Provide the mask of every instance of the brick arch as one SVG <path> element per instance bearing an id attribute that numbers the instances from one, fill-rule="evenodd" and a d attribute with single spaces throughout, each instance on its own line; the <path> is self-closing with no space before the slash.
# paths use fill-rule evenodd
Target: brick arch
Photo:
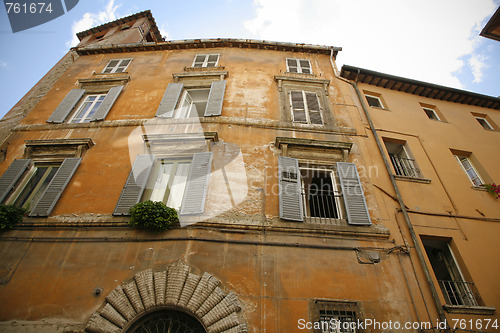
<path id="1" fill-rule="evenodd" d="M 85 332 L 112 333 L 126 332 L 130 325 L 145 314 L 158 309 L 179 309 L 191 315 L 203 324 L 208 333 L 236 333 L 240 332 L 246 333 L 248 329 L 241 312 L 241 307 L 237 297 L 233 292 L 227 293 L 220 288 L 221 281 L 206 272 L 200 276 L 190 273 L 190 267 L 178 261 L 165 270 L 154 272 L 150 269 L 136 273 L 131 281 L 126 282 L 116 288 L 106 296 L 104 305 L 95 313 L 90 318 Z"/>

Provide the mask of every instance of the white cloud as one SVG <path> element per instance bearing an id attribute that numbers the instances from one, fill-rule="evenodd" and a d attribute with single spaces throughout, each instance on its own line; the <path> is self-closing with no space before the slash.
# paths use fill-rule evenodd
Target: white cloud
<path id="1" fill-rule="evenodd" d="M 482 55 L 478 54 L 473 54 L 469 60 L 469 65 L 471 68 L 474 78 L 473 82 L 478 83 L 482 82 L 482 79 L 484 71 L 487 67 L 486 62 L 486 57 Z"/>
<path id="2" fill-rule="evenodd" d="M 159 28 L 158 26 L 158 28 L 160 32 L 161 36 L 165 38 L 165 40 L 169 40 L 169 34 L 166 27 L 164 23 L 163 22 Z"/>
<path id="3" fill-rule="evenodd" d="M 365 0 L 254 0 L 256 16 L 245 23 L 245 27 L 258 39 L 272 40 L 338 46 L 344 48 L 337 57 L 339 68 L 344 63 L 382 72 L 454 87 L 462 88 L 461 84 L 454 74 L 464 67 L 463 57 L 472 57 L 479 41 L 478 31 L 497 7 L 493 0 L 460 1 L 450 0 L 432 0 L 410 1 L 392 0 L 381 1 Z M 475 72 L 475 78 L 480 80 L 484 59 L 477 56 L 471 58 L 470 64 Z"/>
<path id="4" fill-rule="evenodd" d="M 68 48 L 75 46 L 80 42 L 76 36 L 77 32 L 81 32 L 87 30 L 91 28 L 117 19 L 117 10 L 121 5 L 114 5 L 115 0 L 109 0 L 106 6 L 106 10 L 96 13 L 86 12 L 80 20 L 73 22 L 72 29 L 72 40 L 66 42 Z"/>

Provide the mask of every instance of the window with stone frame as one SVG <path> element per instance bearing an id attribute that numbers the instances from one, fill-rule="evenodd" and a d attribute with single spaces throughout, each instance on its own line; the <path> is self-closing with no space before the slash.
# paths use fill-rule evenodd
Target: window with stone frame
<path id="1" fill-rule="evenodd" d="M 336 124 L 330 108 L 330 104 L 328 96 L 328 90 L 329 80 L 288 76 L 274 76 L 278 84 L 281 120 L 294 126 L 307 127 L 316 127 L 320 126 L 334 128 Z"/>
<path id="2" fill-rule="evenodd" d="M 24 158 L 14 160 L 6 171 L 0 178 L 0 203 L 10 204 L 27 209 L 30 216 L 48 216 L 51 212 L 80 163 L 83 155 L 86 150 L 93 146 L 92 139 L 53 139 L 49 140 L 27 140 Z"/>
<path id="3" fill-rule="evenodd" d="M 305 59 L 287 58 L 286 61 L 287 68 L 287 72 L 293 73 L 312 74 L 312 69 L 311 64 L 309 60 Z"/>
<path id="4" fill-rule="evenodd" d="M 352 147 L 352 143 L 304 139 L 277 137 L 275 145 L 283 152 L 278 158 L 279 192 L 280 218 L 291 221 L 320 224 L 343 225 L 372 225 L 356 165 L 348 162 L 348 153 Z"/>
<path id="5" fill-rule="evenodd" d="M 228 72 L 220 71 L 213 71 L 211 72 L 200 72 L 182 73 L 174 74 L 174 82 L 168 84 L 156 113 L 156 117 L 161 118 L 194 118 L 214 116 L 221 116 L 226 84 L 225 78 Z"/>

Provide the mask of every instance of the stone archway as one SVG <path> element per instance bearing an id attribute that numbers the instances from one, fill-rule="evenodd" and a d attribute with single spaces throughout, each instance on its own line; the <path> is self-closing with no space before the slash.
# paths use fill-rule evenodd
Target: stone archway
<path id="1" fill-rule="evenodd" d="M 132 323 L 145 314 L 155 310 L 168 308 L 179 309 L 200 321 L 209 333 L 217 333 L 224 332 L 228 333 L 247 332 L 247 326 L 243 318 L 238 298 L 234 293 L 227 293 L 220 288 L 220 280 L 207 273 L 203 273 L 202 276 L 190 273 L 190 267 L 178 261 L 165 270 L 156 272 L 150 269 L 135 274 L 133 279 L 115 288 L 105 299 L 105 303 L 100 310 L 92 315 L 86 327 L 86 332 L 104 333 L 125 332 Z"/>

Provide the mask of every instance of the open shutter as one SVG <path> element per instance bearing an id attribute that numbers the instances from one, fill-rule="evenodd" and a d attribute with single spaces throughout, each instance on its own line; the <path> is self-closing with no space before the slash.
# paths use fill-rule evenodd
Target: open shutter
<path id="1" fill-rule="evenodd" d="M 48 119 L 47 122 L 50 123 L 63 123 L 66 118 L 84 94 L 86 90 L 82 89 L 72 89 L 66 96 L 56 109 Z"/>
<path id="2" fill-rule="evenodd" d="M 19 159 L 13 161 L 9 167 L 5 172 L 0 178 L 0 203 L 4 201 L 20 178 L 30 165 L 31 160 L 27 159 Z"/>
<path id="3" fill-rule="evenodd" d="M 217 81 L 212 83 L 204 116 L 217 116 L 221 115 L 222 108 L 226 83 L 226 79 L 221 81 Z"/>
<path id="4" fill-rule="evenodd" d="M 169 83 L 166 89 L 161 102 L 158 108 L 156 113 L 156 117 L 162 117 L 169 118 L 173 117 L 175 109 L 179 98 L 183 88 L 183 83 Z"/>
<path id="5" fill-rule="evenodd" d="M 204 210 L 205 202 L 208 189 L 208 185 L 212 162 L 212 152 L 194 153 L 191 166 L 187 180 L 186 188 L 183 199 L 180 212 L 181 215 L 202 214 Z"/>
<path id="6" fill-rule="evenodd" d="M 109 111 L 121 92 L 124 86 L 118 86 L 111 88 L 95 113 L 92 118 L 91 121 L 99 121 L 104 120 Z"/>
<path id="7" fill-rule="evenodd" d="M 138 155 L 133 165 L 114 211 L 113 215 L 129 215 L 130 208 L 139 202 L 141 198 L 149 177 L 155 158 L 153 155 Z"/>
<path id="8" fill-rule="evenodd" d="M 344 201 L 347 214 L 348 223 L 354 225 L 371 225 L 371 221 L 360 180 L 355 163 L 337 162 L 337 170 L 342 191 L 342 194 Z"/>
<path id="9" fill-rule="evenodd" d="M 82 158 L 66 158 L 59 168 L 31 212 L 29 216 L 47 216 L 50 214 L 62 193 L 72 177 L 77 168 L 81 162 Z"/>
<path id="10" fill-rule="evenodd" d="M 298 221 L 303 221 L 303 211 L 301 194 L 300 173 L 297 159 L 283 156 L 279 156 L 278 164 L 279 180 L 279 190 L 280 194 L 279 201 L 280 218 L 287 220 Z"/>

